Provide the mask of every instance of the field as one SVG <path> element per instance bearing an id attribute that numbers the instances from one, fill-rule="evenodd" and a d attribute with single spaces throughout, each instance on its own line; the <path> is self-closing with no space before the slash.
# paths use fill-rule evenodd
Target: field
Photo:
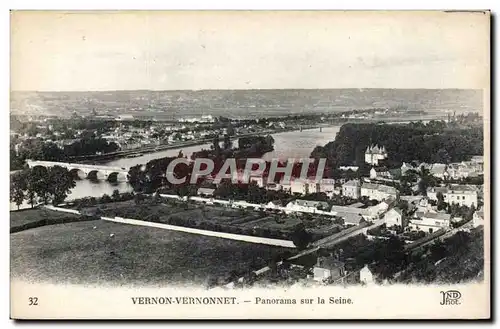
<path id="1" fill-rule="evenodd" d="M 16 232 L 45 225 L 57 224 L 61 223 L 78 221 L 83 219 L 82 217 L 74 214 L 68 213 L 64 213 L 46 209 L 41 208 L 39 209 L 30 209 L 15 211 L 10 212 L 10 232 Z"/>
<path id="2" fill-rule="evenodd" d="M 114 202 L 94 207 L 87 209 L 94 209 L 99 208 L 101 216 L 113 217 L 117 216 L 120 217 L 157 222 L 174 225 L 198 228 L 214 231 L 225 232 L 248 235 L 252 235 L 289 240 L 289 235 L 302 220 L 293 217 L 289 217 L 278 222 L 275 216 L 266 212 L 244 209 L 238 209 L 220 206 L 195 203 L 187 203 L 173 202 L 168 200 L 161 203 L 155 203 L 148 200 L 143 203 L 137 204 L 133 201 Z M 327 224 L 331 225 L 330 220 Z"/>
<path id="3" fill-rule="evenodd" d="M 232 270 L 242 274 L 250 269 L 254 270 L 265 266 L 274 255 L 285 250 L 280 248 L 178 232 L 107 222 L 99 220 L 47 226 L 11 234 L 11 277 L 38 282 L 67 283 L 99 285 L 146 285 L 159 286 L 183 284 L 205 285 L 209 280 L 227 278 Z"/>

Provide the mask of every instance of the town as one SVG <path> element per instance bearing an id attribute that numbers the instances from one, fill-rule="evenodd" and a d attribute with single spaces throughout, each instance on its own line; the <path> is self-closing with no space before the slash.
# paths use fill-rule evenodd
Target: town
<path id="1" fill-rule="evenodd" d="M 50 138 L 39 139 L 50 130 L 57 138 L 55 127 L 26 124 L 19 124 L 27 132 L 15 135 L 26 140 L 14 145 L 14 153 L 20 163 L 11 177 L 11 201 L 18 206 L 27 203 L 32 210 L 11 213 L 11 233 L 42 225 L 79 221 L 98 221 L 156 228 L 244 242 L 276 248 L 267 259 L 253 259 L 250 266 L 240 266 L 206 279 L 206 287 L 223 286 L 229 288 L 279 284 L 319 285 L 330 284 L 371 284 L 391 282 L 462 280 L 445 274 L 461 256 L 476 262 L 465 274 L 469 280 L 482 275 L 482 250 L 482 229 L 484 225 L 484 163 L 481 118 L 475 113 L 426 122 L 392 123 L 376 122 L 352 122 L 343 124 L 334 141 L 311 150 L 310 168 L 303 171 L 300 164 L 290 164 L 291 181 L 284 180 L 282 171 L 274 179 L 268 179 L 271 164 L 268 160 L 262 174 L 244 178 L 242 171 L 251 156 L 261 156 L 273 149 L 274 139 L 269 137 L 270 129 L 285 130 L 289 124 L 287 120 L 272 123 L 265 119 L 254 119 L 252 124 L 204 116 L 201 121 L 182 119 L 175 130 L 140 122 L 144 127 L 125 133 L 122 125 L 99 127 L 100 137 L 89 137 L 89 141 L 102 140 L 103 153 L 93 150 L 78 164 L 70 150 L 89 130 L 71 130 L 77 138 L 72 147 L 62 147 Z M 119 138 L 130 140 L 136 135 L 145 140 L 162 140 L 170 130 L 181 140 L 207 138 L 211 148 L 195 152 L 188 158 L 181 153 L 125 168 L 89 165 L 88 158 L 124 149 Z M 107 170 L 106 178 L 121 170 L 132 191 L 124 193 L 116 190 L 111 195 L 95 196 L 66 200 L 77 181 Z M 217 169 L 212 174 L 194 178 L 189 175 L 196 160 L 206 156 L 216 162 L 236 156 L 239 168 L 228 178 L 215 180 Z M 184 179 L 182 184 L 173 184 L 166 179 L 168 164 L 180 158 L 184 159 L 171 174 Z M 42 147 L 32 148 L 42 153 L 34 154 L 24 145 L 33 134 Z M 222 130 L 185 130 L 190 123 L 194 127 L 220 125 Z M 317 176 L 316 166 L 322 157 L 327 164 L 322 177 Z M 27 212 L 43 212 L 46 217 L 34 215 L 34 221 L 18 220 L 26 217 Z M 228 140 L 238 135 L 237 146 Z M 459 151 L 450 147 L 458 143 L 463 146 Z M 288 163 L 282 160 L 280 166 L 283 172 Z M 64 165 L 60 162 L 69 159 L 74 163 Z M 119 250 L 111 250 L 111 255 L 119 254 Z M 87 121 L 95 125 L 103 122 Z M 116 240 L 114 232 L 108 236 Z"/>

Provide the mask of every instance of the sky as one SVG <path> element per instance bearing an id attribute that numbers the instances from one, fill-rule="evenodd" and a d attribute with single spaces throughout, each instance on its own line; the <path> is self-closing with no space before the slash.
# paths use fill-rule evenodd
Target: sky
<path id="1" fill-rule="evenodd" d="M 147 89 L 153 90 L 214 89 L 408 88 L 484 88 L 489 85 L 489 16 L 480 13 L 408 12 L 187 12 L 19 12 L 11 13 L 11 90 L 50 91 L 128 90 Z"/>

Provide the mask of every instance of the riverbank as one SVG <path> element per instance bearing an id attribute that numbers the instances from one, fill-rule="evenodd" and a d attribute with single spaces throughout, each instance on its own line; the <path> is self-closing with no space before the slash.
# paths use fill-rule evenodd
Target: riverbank
<path id="1" fill-rule="evenodd" d="M 320 122 L 313 124 L 307 124 L 297 125 L 277 130 L 264 130 L 257 132 L 232 136 L 230 140 L 234 141 L 242 137 L 247 137 L 261 135 L 269 135 L 273 136 L 294 132 L 305 132 L 318 129 L 319 130 L 337 127 L 340 128 L 342 125 L 350 123 L 370 123 L 383 122 L 393 124 L 404 124 L 413 121 L 419 121 L 442 120 L 446 119 L 444 116 L 435 114 L 428 114 L 424 116 L 406 117 L 398 117 L 376 118 L 371 119 L 365 118 L 346 118 L 333 122 Z M 172 150 L 180 150 L 184 148 L 192 147 L 207 144 L 211 144 L 214 140 L 211 138 L 202 139 L 189 141 L 166 145 L 145 147 L 93 156 L 84 156 L 71 159 L 74 162 L 89 163 L 104 164 L 108 162 L 126 158 L 131 155 L 141 155 Z"/>

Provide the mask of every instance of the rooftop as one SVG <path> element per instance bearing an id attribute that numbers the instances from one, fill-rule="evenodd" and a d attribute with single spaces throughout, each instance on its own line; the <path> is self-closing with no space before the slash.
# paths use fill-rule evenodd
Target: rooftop
<path id="1" fill-rule="evenodd" d="M 294 204 L 306 207 L 312 207 L 316 208 L 319 206 L 323 207 L 324 208 L 328 208 L 329 206 L 327 202 L 321 201 L 307 200 L 297 199 L 294 201 L 292 201 Z"/>
<path id="2" fill-rule="evenodd" d="M 451 219 L 451 215 L 450 214 L 442 213 L 424 212 L 416 212 L 416 216 L 420 218 L 428 218 L 442 220 L 449 220 Z"/>
<path id="3" fill-rule="evenodd" d="M 361 186 L 361 184 L 359 180 L 351 180 L 343 184 L 343 186 L 348 186 L 357 187 Z"/>
<path id="4" fill-rule="evenodd" d="M 340 268 L 344 266 L 344 263 L 334 259 L 333 257 L 319 257 L 316 265 L 314 266 L 316 267 L 330 269 L 335 269 Z"/>

